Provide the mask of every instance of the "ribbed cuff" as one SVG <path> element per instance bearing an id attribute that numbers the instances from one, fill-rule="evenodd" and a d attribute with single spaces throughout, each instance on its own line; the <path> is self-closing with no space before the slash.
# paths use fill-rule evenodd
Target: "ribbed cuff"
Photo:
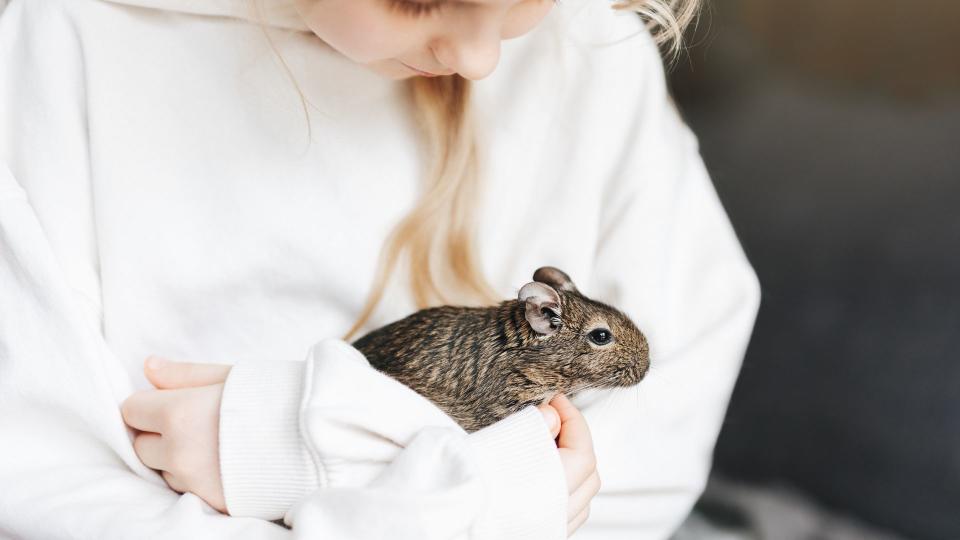
<path id="1" fill-rule="evenodd" d="M 480 464 L 488 492 L 488 505 L 477 524 L 478 536 L 484 538 L 509 538 L 513 540 L 534 539 L 538 540 L 565 539 L 567 497 L 566 481 L 556 446 L 540 411 L 534 407 L 527 408 L 468 436 L 467 440 Z"/>
<path id="2" fill-rule="evenodd" d="M 220 410 L 219 445 L 221 477 L 226 506 L 230 515 L 275 520 L 283 517 L 287 510 L 304 495 L 319 488 L 317 470 L 301 438 L 299 426 L 299 412 L 302 395 L 304 362 L 279 362 L 257 363 L 238 363 L 231 370 L 225 384 Z"/>

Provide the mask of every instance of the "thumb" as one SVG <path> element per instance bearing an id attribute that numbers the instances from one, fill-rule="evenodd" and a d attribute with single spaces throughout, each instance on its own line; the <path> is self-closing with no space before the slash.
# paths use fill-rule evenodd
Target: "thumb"
<path id="1" fill-rule="evenodd" d="M 559 448 L 569 448 L 573 450 L 592 450 L 592 440 L 586 420 L 580 412 L 564 394 L 558 394 L 550 401 L 550 405 L 554 408 L 559 415 L 561 426 L 561 431 L 558 442 Z"/>
<path id="2" fill-rule="evenodd" d="M 144 371 L 147 378 L 157 389 L 171 389 L 204 386 L 222 383 L 227 379 L 231 365 L 203 363 L 175 362 L 158 356 L 150 356 L 145 360 Z"/>
<path id="3" fill-rule="evenodd" d="M 537 407 L 541 412 L 543 414 L 544 420 L 554 440 L 559 435 L 561 423 L 558 411 L 548 404 L 542 404 Z"/>

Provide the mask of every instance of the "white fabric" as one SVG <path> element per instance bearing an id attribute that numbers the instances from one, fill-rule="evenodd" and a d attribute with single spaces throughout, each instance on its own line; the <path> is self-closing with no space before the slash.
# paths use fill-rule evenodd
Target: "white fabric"
<path id="1" fill-rule="evenodd" d="M 531 409 L 469 437 L 418 396 L 358 362 L 357 351 L 335 339 L 348 328 L 365 298 L 383 239 L 416 198 L 423 163 L 403 84 L 382 79 L 336 54 L 292 22 L 285 4 L 268 2 L 259 23 L 235 9 L 242 0 L 139 0 L 139 7 L 100 0 L 12 0 L 0 16 L 0 454 L 0 536 L 39 538 L 236 537 L 414 538 L 560 538 L 566 517 L 562 473 L 542 422 Z M 693 137 L 670 106 L 657 51 L 634 17 L 613 15 L 606 2 L 564 2 L 531 34 L 505 43 L 500 67 L 476 86 L 485 180 L 480 241 L 484 271 L 506 299 L 546 263 L 566 269 L 585 293 L 621 307 L 648 334 L 654 368 L 640 388 L 580 397 L 593 434 L 603 486 L 579 539 L 667 538 L 704 487 L 712 450 L 757 310 L 758 285 L 708 179 Z M 219 515 L 193 495 L 177 495 L 136 458 L 117 406 L 134 390 L 148 386 L 141 372 L 143 357 L 152 353 L 195 361 L 235 363 L 221 413 L 221 456 L 228 506 L 248 516 L 284 516 L 292 531 L 260 519 Z M 414 306 L 400 275 L 370 328 L 408 314 Z M 292 71 L 294 86 L 273 48 Z M 309 103 L 305 115 L 296 85 Z"/>
<path id="2" fill-rule="evenodd" d="M 341 340 L 327 339 L 314 346 L 306 362 L 239 363 L 233 368 L 224 392 L 220 435 L 224 492 L 230 514 L 278 519 L 301 498 L 300 510 L 287 515 L 287 524 L 300 525 L 303 508 L 309 508 L 312 522 L 322 515 L 325 526 L 346 538 L 457 538 L 473 520 L 478 505 L 486 505 L 483 518 L 474 528 L 473 535 L 480 538 L 563 538 L 565 519 L 566 488 L 555 446 L 538 411 L 532 407 L 468 438 L 457 424 L 423 397 L 372 368 L 360 352 Z M 531 507 L 530 496 L 539 497 L 543 512 L 526 512 L 517 520 L 516 508 Z M 357 490 L 356 486 L 377 486 L 369 491 Z M 384 496 L 394 502 L 384 505 Z"/>

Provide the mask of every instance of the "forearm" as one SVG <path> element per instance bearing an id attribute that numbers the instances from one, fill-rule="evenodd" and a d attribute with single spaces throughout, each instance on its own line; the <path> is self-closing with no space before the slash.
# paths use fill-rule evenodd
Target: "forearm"
<path id="1" fill-rule="evenodd" d="M 425 398 L 370 367 L 360 353 L 340 340 L 325 340 L 312 349 L 305 363 L 235 365 L 226 384 L 221 412 L 221 461 L 225 496 L 230 513 L 271 519 L 284 515 L 296 534 L 357 538 L 457 538 L 459 534 L 471 538 L 564 538 L 566 489 L 557 451 L 540 413 L 533 408 L 470 436 Z"/>
<path id="2" fill-rule="evenodd" d="M 127 375 L 102 338 L 89 310 L 81 308 L 74 291 L 67 283 L 40 226 L 17 183 L 0 162 L 0 422 L 3 443 L 0 448 L 0 531 L 5 536 L 32 538 L 117 538 L 144 537 L 267 538 L 284 536 L 286 529 L 255 520 L 234 520 L 215 513 L 194 496 L 179 497 L 137 459 L 120 416 L 118 404 L 132 388 Z"/>

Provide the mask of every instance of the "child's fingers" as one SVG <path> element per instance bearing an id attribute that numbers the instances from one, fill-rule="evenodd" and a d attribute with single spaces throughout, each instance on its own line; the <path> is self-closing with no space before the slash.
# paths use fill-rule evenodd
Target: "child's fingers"
<path id="1" fill-rule="evenodd" d="M 170 488 L 179 493 L 184 493 L 188 490 L 179 482 L 179 480 L 170 473 L 166 471 L 161 471 L 161 475 L 166 482 Z"/>
<path id="2" fill-rule="evenodd" d="M 567 480 L 568 492 L 572 494 L 592 475 L 596 473 L 596 460 L 590 432 L 584 417 L 565 396 L 558 394 L 550 403 L 558 412 L 561 422 L 561 430 L 557 439 L 558 447 Z"/>
<path id="3" fill-rule="evenodd" d="M 542 404 L 537 407 L 539 408 L 544 417 L 544 420 L 551 434 L 552 438 L 556 439 L 560 431 L 561 423 L 558 412 L 551 406 L 547 404 Z"/>
<path id="4" fill-rule="evenodd" d="M 567 514 L 571 519 L 588 507 L 593 497 L 599 492 L 601 485 L 599 475 L 595 470 L 586 480 L 569 495 Z"/>
<path id="5" fill-rule="evenodd" d="M 156 356 L 147 357 L 144 370 L 147 378 L 157 389 L 170 389 L 203 386 L 224 383 L 231 368 L 231 365 L 203 363 L 175 362 Z"/>
<path id="6" fill-rule="evenodd" d="M 130 395 L 121 405 L 122 418 L 127 425 L 140 431 L 156 433 L 162 433 L 167 426 L 164 411 L 170 400 L 170 393 L 165 391 L 151 390 L 142 390 Z"/>
<path id="7" fill-rule="evenodd" d="M 584 417 L 568 398 L 562 394 L 558 394 L 548 403 L 558 412 L 561 423 L 561 428 L 557 445 L 562 448 L 568 448 L 572 450 L 593 452 L 593 446 L 589 428 Z"/>
<path id="8" fill-rule="evenodd" d="M 141 433 L 134 438 L 133 445 L 135 452 L 142 463 L 151 469 L 162 470 L 168 468 L 166 461 L 167 453 L 161 435 L 156 433 Z"/>
<path id="9" fill-rule="evenodd" d="M 590 508 L 591 507 L 587 506 L 578 514 L 569 521 L 567 527 L 567 533 L 568 537 L 572 535 L 587 519 L 590 513 Z"/>

